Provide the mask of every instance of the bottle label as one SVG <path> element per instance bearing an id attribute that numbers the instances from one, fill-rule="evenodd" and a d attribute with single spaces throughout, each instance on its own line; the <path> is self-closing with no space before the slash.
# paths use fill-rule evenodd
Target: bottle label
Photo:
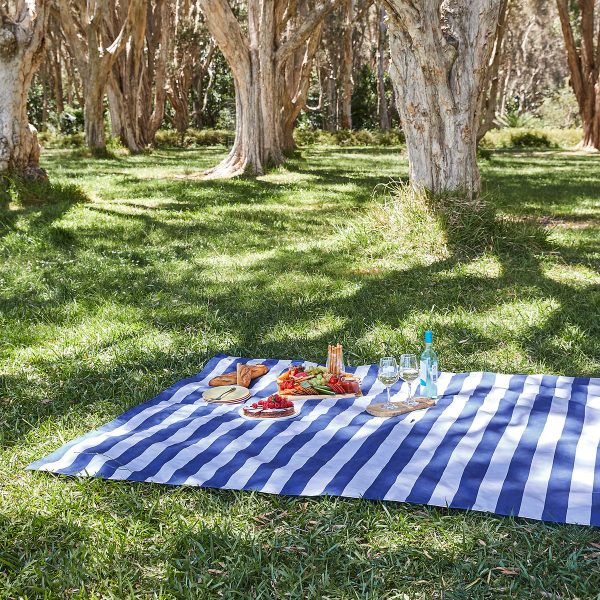
<path id="1" fill-rule="evenodd" d="M 432 383 L 436 384 L 438 379 L 438 366 L 437 362 L 435 362 L 431 365 L 430 370 L 430 378 Z"/>

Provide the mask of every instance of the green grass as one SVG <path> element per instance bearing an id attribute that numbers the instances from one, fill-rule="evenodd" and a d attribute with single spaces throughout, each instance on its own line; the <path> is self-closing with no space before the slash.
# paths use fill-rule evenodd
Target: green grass
<path id="1" fill-rule="evenodd" d="M 216 163 L 224 149 L 158 151 L 148 155 L 93 160 L 67 151 L 48 151 L 43 158 L 52 180 L 69 193 L 24 198 L 0 210 L 0 598 L 401 598 L 600 598 L 600 533 L 593 529 L 410 505 L 329 498 L 297 499 L 256 494 L 74 479 L 24 471 L 27 464 L 197 371 L 217 351 L 246 356 L 323 359 L 327 342 L 339 339 L 354 365 L 376 361 L 383 352 L 419 351 L 422 329 L 433 327 L 444 369 L 587 375 L 600 374 L 599 297 L 599 157 L 554 152 L 514 154 L 500 151 L 482 164 L 486 192 L 497 207 L 505 236 L 521 239 L 485 252 L 463 253 L 436 229 L 387 230 L 382 183 L 406 177 L 408 167 L 398 148 L 311 148 L 282 168 L 258 180 L 213 181 L 179 178 Z M 549 233 L 547 243 L 528 243 L 522 221 L 538 221 Z M 80 185 L 83 197 L 69 185 Z"/>

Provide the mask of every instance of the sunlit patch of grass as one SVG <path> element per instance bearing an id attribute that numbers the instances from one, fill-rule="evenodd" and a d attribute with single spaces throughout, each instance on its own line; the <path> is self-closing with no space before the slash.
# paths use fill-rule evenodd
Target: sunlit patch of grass
<path id="1" fill-rule="evenodd" d="M 198 371 L 216 353 L 323 361 L 327 343 L 341 341 L 349 364 L 375 363 L 382 354 L 420 350 L 423 329 L 433 327 L 443 369 L 453 371 L 547 372 L 598 376 L 600 364 L 597 192 L 598 157 L 549 153 L 544 155 L 495 153 L 482 166 L 487 194 L 498 210 L 507 242 L 471 256 L 444 243 L 444 231 L 425 226 L 397 227 L 401 213 L 387 211 L 380 184 L 407 178 L 407 162 L 397 148 L 311 148 L 260 180 L 207 181 L 177 178 L 189 169 L 197 173 L 217 163 L 227 152 L 223 147 L 198 150 L 158 150 L 150 154 L 97 159 L 56 150 L 43 156 L 53 182 L 82 189 L 87 201 L 13 204 L 1 213 L 0 233 L 0 598 L 141 598 L 280 597 L 301 598 L 411 598 L 596 597 L 600 581 L 592 554 L 596 530 L 416 506 L 329 498 L 312 499 L 64 478 L 23 471 L 25 465 Z M 524 243 L 531 232 L 519 225 L 528 220 L 541 223 L 550 234 L 544 244 Z"/>

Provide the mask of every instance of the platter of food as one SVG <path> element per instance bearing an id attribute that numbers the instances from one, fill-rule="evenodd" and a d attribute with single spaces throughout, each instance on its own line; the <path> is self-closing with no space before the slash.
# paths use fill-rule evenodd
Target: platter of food
<path id="1" fill-rule="evenodd" d="M 239 414 L 246 419 L 253 420 L 267 419 L 272 420 L 285 420 L 294 418 L 299 414 L 299 410 L 295 406 L 289 399 L 278 394 L 274 394 L 266 398 L 250 404 L 246 404 L 240 409 Z"/>
<path id="2" fill-rule="evenodd" d="M 329 346 L 327 366 L 317 366 L 295 365 L 291 367 L 277 378 L 278 388 L 278 394 L 291 400 L 353 397 L 362 395 L 359 379 L 353 375 L 344 371 L 341 345 Z"/>

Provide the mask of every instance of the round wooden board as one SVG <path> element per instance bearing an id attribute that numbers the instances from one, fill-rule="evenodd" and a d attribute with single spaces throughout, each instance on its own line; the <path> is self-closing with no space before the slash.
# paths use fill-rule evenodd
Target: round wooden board
<path id="1" fill-rule="evenodd" d="M 367 406 L 366 411 L 370 414 L 377 417 L 391 417 L 406 414 L 414 411 L 428 408 L 436 404 L 434 399 L 423 397 L 417 397 L 413 399 L 418 403 L 414 406 L 409 406 L 400 402 L 394 403 L 398 408 L 394 410 L 389 410 L 382 408 L 386 403 L 374 403 Z"/>

